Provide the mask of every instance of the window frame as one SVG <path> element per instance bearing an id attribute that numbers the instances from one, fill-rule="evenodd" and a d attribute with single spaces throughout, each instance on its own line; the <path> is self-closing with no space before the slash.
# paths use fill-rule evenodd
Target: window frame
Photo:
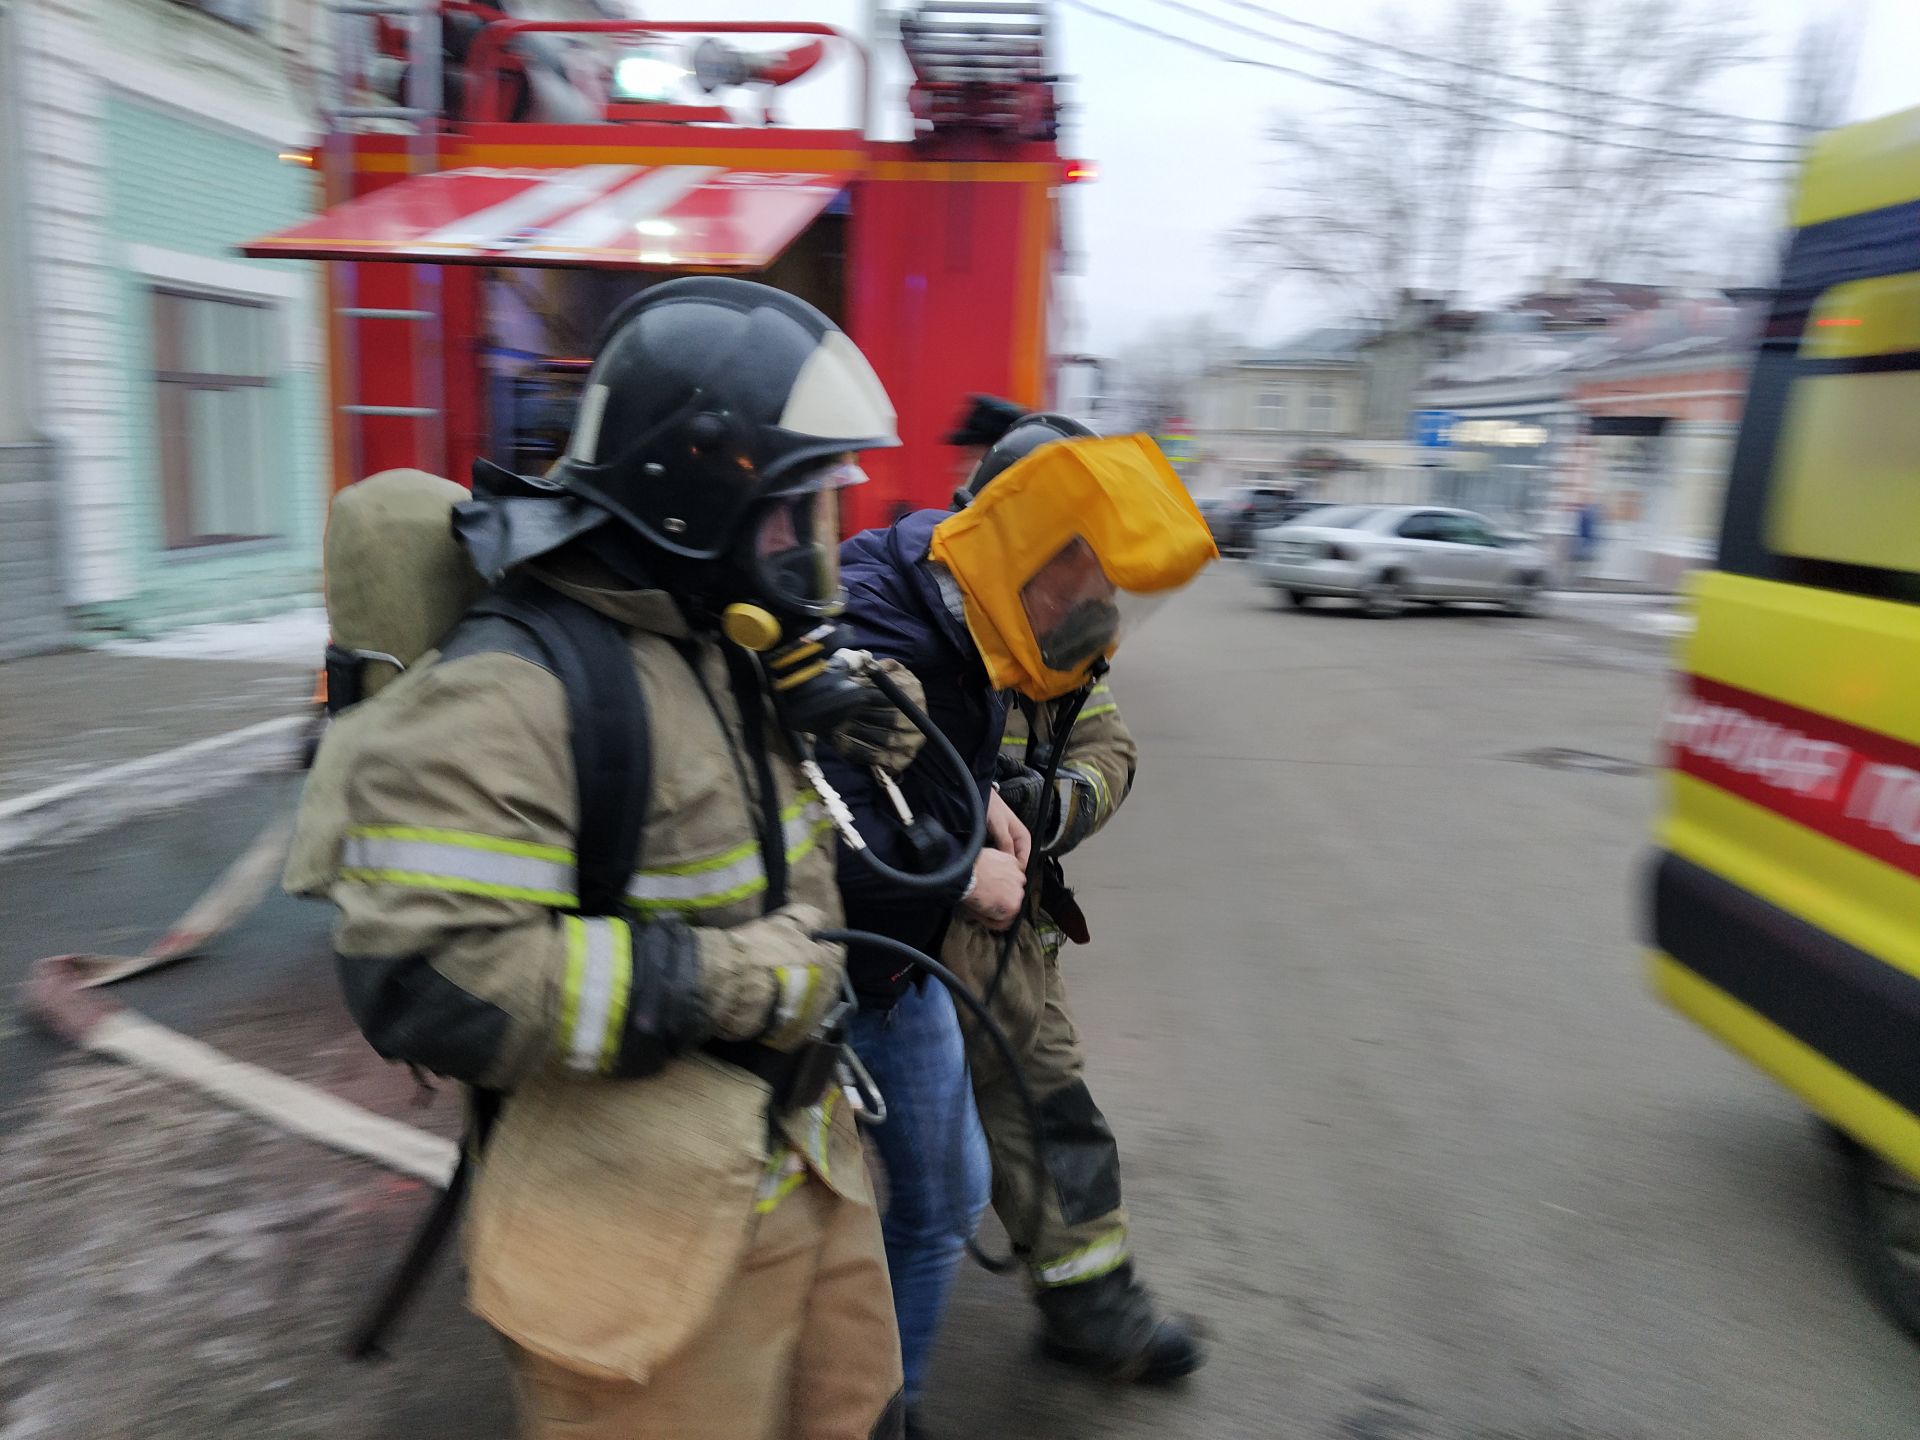
<path id="1" fill-rule="evenodd" d="M 146 276 L 141 286 L 151 319 L 149 380 L 152 387 L 156 460 L 159 484 L 158 507 L 163 555 L 177 555 L 222 547 L 255 544 L 282 538 L 273 526 L 258 532 L 199 533 L 192 520 L 195 508 L 195 455 L 192 448 L 191 395 L 244 389 L 274 392 L 282 378 L 273 367 L 274 337 L 271 332 L 278 306 L 273 300 L 198 287 L 188 283 Z M 260 370 L 205 371 L 169 367 L 165 362 L 169 355 L 184 363 L 185 327 L 169 332 L 163 317 L 170 301 L 218 304 L 261 312 Z M 273 508 L 270 494 L 265 509 Z"/>
<path id="2" fill-rule="evenodd" d="M 1335 423 L 1336 396 L 1332 384 L 1316 384 L 1308 391 L 1306 433 L 1317 434 L 1337 434 Z"/>
<path id="3" fill-rule="evenodd" d="M 1282 386 L 1271 389 L 1262 389 L 1255 392 L 1254 428 L 1260 430 L 1283 431 L 1287 428 L 1286 423 L 1289 408 L 1287 392 Z"/>
<path id="4" fill-rule="evenodd" d="M 176 6 L 193 11 L 219 23 L 227 25 L 247 34 L 264 37 L 270 32 L 274 18 L 274 7 L 266 0 L 171 0 Z M 229 7 L 236 5 L 251 12 L 252 19 L 242 19 L 226 12 Z"/>
<path id="5" fill-rule="evenodd" d="M 1717 559 L 1718 568 L 1731 574 L 1907 603 L 1920 603 L 1920 573 L 1785 555 L 1772 550 L 1766 534 L 1782 439 L 1795 379 L 1834 372 L 1834 362 L 1803 357 L 1799 352 L 1816 302 L 1829 289 L 1848 282 L 1920 272 L 1920 201 L 1911 201 L 1801 228 L 1793 237 L 1753 369 L 1728 477 Z"/>

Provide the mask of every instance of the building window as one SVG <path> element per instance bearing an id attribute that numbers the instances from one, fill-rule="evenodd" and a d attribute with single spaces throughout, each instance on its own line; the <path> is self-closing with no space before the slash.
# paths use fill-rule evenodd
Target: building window
<path id="1" fill-rule="evenodd" d="M 268 0 L 174 0 L 177 3 L 252 32 L 259 33 L 265 29 L 268 17 Z"/>
<path id="2" fill-rule="evenodd" d="M 1309 397 L 1307 429 L 1313 433 L 1327 433 L 1333 429 L 1333 396 L 1330 390 L 1315 386 Z"/>
<path id="3" fill-rule="evenodd" d="M 156 286 L 152 291 L 155 405 L 165 547 L 177 549 L 264 538 L 272 533 L 268 438 L 274 379 L 270 362 L 273 312 L 266 304 Z"/>
<path id="4" fill-rule="evenodd" d="M 1286 428 L 1286 395 L 1280 391 L 1261 391 L 1256 398 L 1255 428 L 1266 430 L 1282 430 Z"/>

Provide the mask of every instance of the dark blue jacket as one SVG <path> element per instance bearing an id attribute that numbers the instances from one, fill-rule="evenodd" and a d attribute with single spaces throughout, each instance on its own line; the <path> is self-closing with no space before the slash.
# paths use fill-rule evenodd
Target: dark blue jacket
<path id="1" fill-rule="evenodd" d="M 841 547 L 841 570 L 848 597 L 844 619 L 858 647 L 901 662 L 922 682 L 929 717 L 969 764 L 979 804 L 989 795 L 1006 715 L 1005 703 L 993 690 L 963 619 L 949 611 L 927 560 L 933 529 L 950 512 L 929 509 L 907 515 L 888 528 L 860 532 Z M 899 780 L 913 812 L 937 820 L 948 836 L 943 856 L 932 866 L 913 858 L 893 810 L 865 767 L 853 767 L 823 749 L 822 765 L 855 814 L 858 829 L 881 860 L 903 870 L 937 869 L 958 854 L 968 828 L 968 805 L 951 774 L 928 745 Z M 937 957 L 937 948 L 966 884 L 965 876 L 941 893 L 910 892 L 876 875 L 856 852 L 842 844 L 838 856 L 838 875 L 849 927 L 885 934 Z M 855 987 L 867 1005 L 890 1005 L 909 983 L 897 959 L 854 948 L 849 961 Z"/>

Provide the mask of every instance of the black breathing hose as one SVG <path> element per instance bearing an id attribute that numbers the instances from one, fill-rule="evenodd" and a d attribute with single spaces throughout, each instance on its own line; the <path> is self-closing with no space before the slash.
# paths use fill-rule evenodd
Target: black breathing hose
<path id="1" fill-rule="evenodd" d="M 960 792 L 965 796 L 969 812 L 969 834 L 957 857 L 941 869 L 923 874 L 899 870 L 883 861 L 868 848 L 860 847 L 854 850 L 864 863 L 885 879 L 909 890 L 946 890 L 970 875 L 987 837 L 986 806 L 978 794 L 976 777 L 955 746 L 914 700 L 883 668 L 875 665 L 864 674 L 919 731 L 942 764 L 950 770 Z"/>
<path id="2" fill-rule="evenodd" d="M 1058 724 L 1050 729 L 1047 741 L 1048 752 L 1042 778 L 1040 817 L 1044 821 L 1049 797 L 1053 795 L 1059 767 L 1073 729 L 1095 685 L 1106 670 L 1104 662 L 1095 669 L 1084 686 L 1073 695 Z M 996 967 L 984 995 L 984 1007 L 992 1006 L 1006 974 L 1022 926 L 1028 923 L 1027 914 L 1036 878 L 1045 859 L 1040 842 L 1036 837 L 1030 851 L 1025 881 L 1027 899 L 1001 941 Z M 1028 1104 L 1029 1121 L 1033 1129 L 1035 1211 L 1044 1212 L 1044 1187 L 1053 1182 L 1041 1152 L 1043 1132 L 1036 1104 Z M 967 1239 L 967 1250 L 976 1262 L 993 1274 L 1008 1274 L 1018 1267 L 1018 1255 L 999 1257 L 989 1255 L 971 1234 Z M 1024 1101 L 1026 1096 L 1024 1074 L 1017 1072 Z M 1029 744 L 1035 743 L 1037 736 L 1029 736 Z"/>
<path id="3" fill-rule="evenodd" d="M 1054 793 L 1061 761 L 1073 731 L 1094 687 L 1107 668 L 1103 661 L 1095 668 L 1084 685 L 1072 696 L 1058 723 L 1050 728 L 1046 743 L 1047 753 L 1040 794 L 1039 821 L 1044 824 L 1050 799 Z M 1013 948 L 1033 897 L 1034 886 L 1046 858 L 1038 836 L 1033 838 L 1025 876 L 1025 900 L 1019 915 L 1003 936 L 995 969 L 984 996 L 989 1006 L 996 998 L 1010 963 Z M 1030 735 L 1029 744 L 1037 743 L 1038 735 Z"/>
<path id="4" fill-rule="evenodd" d="M 1041 1155 L 1042 1115 L 1014 1046 L 992 1015 L 988 1005 L 947 967 L 902 941 L 866 931 L 840 929 L 814 931 L 811 938 L 818 942 L 866 946 L 892 951 L 939 982 L 960 1003 L 969 1010 L 1005 1065 L 1032 1130 L 1036 1184 L 1033 1188 L 1033 1209 L 1044 1214 L 1044 1186 L 1052 1182 Z M 969 1233 L 964 1232 L 969 1251 L 982 1266 L 997 1274 L 1011 1273 L 1018 1265 L 1017 1258 L 996 1259 L 980 1250 Z"/>

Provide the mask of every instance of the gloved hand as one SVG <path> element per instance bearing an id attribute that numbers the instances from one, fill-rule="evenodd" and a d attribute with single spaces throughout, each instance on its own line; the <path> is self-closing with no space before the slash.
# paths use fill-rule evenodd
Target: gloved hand
<path id="1" fill-rule="evenodd" d="M 1001 798 L 1022 822 L 1039 843 L 1057 827 L 1058 795 L 1051 797 L 1044 796 L 1044 778 L 1039 771 L 1003 755 L 996 758 L 995 784 Z"/>
<path id="2" fill-rule="evenodd" d="M 899 775 L 912 763 L 925 739 L 907 718 L 870 680 L 861 680 L 868 697 L 826 738 L 838 754 L 855 765 L 876 765 L 891 774 Z M 917 678 L 901 663 L 889 658 L 874 662 L 919 705 L 924 707 L 924 692 Z"/>
<path id="3" fill-rule="evenodd" d="M 812 941 L 811 932 L 827 927 L 827 916 L 813 907 L 793 902 L 761 918 L 727 928 L 695 927 L 701 947 L 701 972 L 709 1008 L 712 1034 L 721 1039 L 760 1042 L 786 1051 L 801 1043 L 842 999 L 845 948 Z"/>
<path id="4" fill-rule="evenodd" d="M 1045 786 L 1042 772 L 1002 756 L 996 760 L 996 783 L 1000 796 L 1031 831 L 1034 846 L 1047 855 L 1060 856 L 1072 851 L 1092 830 L 1096 816 L 1098 799 L 1093 781 L 1080 768 L 1061 767 L 1051 790 Z"/>

